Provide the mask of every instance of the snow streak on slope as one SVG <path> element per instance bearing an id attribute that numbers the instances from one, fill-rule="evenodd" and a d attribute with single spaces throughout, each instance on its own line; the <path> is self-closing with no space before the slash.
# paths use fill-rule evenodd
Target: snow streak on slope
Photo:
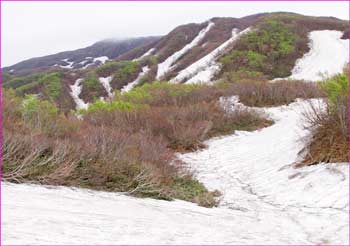
<path id="1" fill-rule="evenodd" d="M 297 60 L 296 64 L 292 71 L 292 75 L 288 78 L 299 80 L 316 81 L 321 80 L 325 77 L 331 76 L 336 74 L 341 73 L 344 67 L 349 61 L 349 40 L 345 40 L 341 39 L 343 33 L 339 31 L 322 30 L 324 31 L 314 31 L 310 32 L 309 36 L 310 42 L 310 51 L 306 54 L 301 59 Z"/>
<path id="2" fill-rule="evenodd" d="M 142 71 L 141 71 L 136 79 L 132 82 L 124 86 L 121 90 L 122 94 L 123 93 L 127 92 L 133 89 L 137 84 L 139 84 L 144 75 L 146 75 L 148 73 L 149 69 L 149 67 L 147 66 L 143 67 L 142 66 Z"/>
<path id="3" fill-rule="evenodd" d="M 75 81 L 74 85 L 70 85 L 71 91 L 71 95 L 73 99 L 76 104 L 76 108 L 77 110 L 82 109 L 87 109 L 88 107 L 88 103 L 85 103 L 79 96 L 81 92 L 82 88 L 81 82 L 84 80 L 80 78 Z"/>
<path id="4" fill-rule="evenodd" d="M 200 180 L 211 189 L 220 189 L 224 196 L 219 208 L 203 208 L 191 203 L 180 201 L 171 202 L 148 199 L 133 198 L 117 193 L 110 193 L 59 187 L 48 187 L 20 184 L 2 183 L 2 214 L 3 244 L 263 244 L 348 244 L 348 167 L 344 164 L 326 164 L 297 169 L 288 166 L 297 159 L 297 154 L 303 146 L 299 139 L 309 133 L 302 126 L 302 111 L 310 106 L 304 102 L 297 102 L 286 106 L 264 109 L 277 123 L 263 130 L 252 132 L 239 132 L 233 136 L 223 137 L 208 141 L 208 148 L 202 151 L 181 155 Z M 240 106 L 234 97 L 226 106 L 231 107 Z"/>
<path id="5" fill-rule="evenodd" d="M 132 60 L 134 61 L 138 61 L 143 59 L 143 58 L 148 56 L 152 54 L 155 50 L 155 48 L 152 48 L 150 49 L 142 55 L 139 57 Z"/>
<path id="6" fill-rule="evenodd" d="M 102 64 L 103 64 L 108 60 L 110 59 L 106 56 L 100 56 L 102 57 L 97 57 L 93 59 L 94 64 L 97 60 L 98 61 Z"/>
<path id="7" fill-rule="evenodd" d="M 59 67 L 67 69 L 72 69 L 73 67 L 74 61 L 68 61 L 68 59 L 62 59 L 64 60 L 61 60 L 69 64 L 65 65 L 59 65 Z"/>
<path id="8" fill-rule="evenodd" d="M 249 32 L 252 28 L 248 28 L 240 32 L 235 27 L 232 32 L 232 37 L 219 46 L 210 53 L 205 56 L 178 73 L 178 75 L 169 82 L 176 83 L 181 82 L 187 79 L 188 83 L 192 83 L 209 82 L 211 79 L 220 68 L 220 67 L 215 61 L 219 55 L 221 55 L 224 50 L 230 45 L 243 35 Z"/>
<path id="9" fill-rule="evenodd" d="M 187 52 L 192 48 L 199 44 L 199 43 L 205 36 L 208 31 L 214 26 L 214 22 L 209 22 L 206 28 L 202 29 L 198 34 L 190 43 L 186 45 L 180 50 L 176 52 L 169 57 L 163 62 L 159 64 L 158 63 L 158 67 L 156 79 L 158 80 L 168 72 L 172 69 L 172 65 Z"/>
<path id="10" fill-rule="evenodd" d="M 112 82 L 113 76 L 109 76 L 107 77 L 100 77 L 99 80 L 102 85 L 105 89 L 109 97 L 113 96 L 112 88 L 110 84 L 111 80 Z"/>

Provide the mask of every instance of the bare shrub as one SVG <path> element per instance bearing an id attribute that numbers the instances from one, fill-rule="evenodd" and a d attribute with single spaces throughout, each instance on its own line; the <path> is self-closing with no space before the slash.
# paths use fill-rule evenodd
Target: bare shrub
<path id="1" fill-rule="evenodd" d="M 238 82 L 224 85 L 226 95 L 238 95 L 242 103 L 249 106 L 255 106 L 259 107 L 266 106 L 277 106 L 293 102 L 297 98 L 313 98 L 324 97 L 324 95 L 316 83 L 299 81 L 278 81 L 272 82 L 266 81 L 245 80 Z"/>

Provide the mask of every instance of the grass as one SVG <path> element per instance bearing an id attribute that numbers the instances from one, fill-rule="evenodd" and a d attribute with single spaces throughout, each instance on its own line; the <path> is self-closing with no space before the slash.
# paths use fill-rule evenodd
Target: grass
<path id="1" fill-rule="evenodd" d="M 319 164 L 321 162 L 330 163 L 349 162 L 348 141 L 350 138 L 347 125 L 347 118 L 349 94 L 348 85 L 349 73 L 347 69 L 343 73 L 327 79 L 321 83 L 321 86 L 327 96 L 326 104 L 324 110 L 317 107 L 313 107 L 313 110 L 309 113 L 305 115 L 307 121 L 311 124 L 309 128 L 311 132 L 310 139 L 306 147 L 307 153 L 304 159 L 298 166 Z"/>

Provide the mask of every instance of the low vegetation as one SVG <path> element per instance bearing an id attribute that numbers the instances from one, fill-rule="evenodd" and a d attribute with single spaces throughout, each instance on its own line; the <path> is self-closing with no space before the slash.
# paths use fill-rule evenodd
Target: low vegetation
<path id="1" fill-rule="evenodd" d="M 247 78 L 238 81 L 240 82 L 224 83 L 218 86 L 224 88 L 225 94 L 232 95 L 238 95 L 242 103 L 248 106 L 262 107 L 271 106 L 278 106 L 294 102 L 298 98 L 303 99 L 325 97 L 324 92 L 322 91 L 317 83 L 298 81 L 282 81 L 278 81 L 272 82 L 262 79 L 257 79 Z"/>
<path id="2" fill-rule="evenodd" d="M 283 77 L 289 76 L 294 64 L 294 59 L 290 62 L 287 61 L 295 53 L 297 41 L 301 39 L 294 31 L 294 29 L 291 25 L 278 20 L 267 20 L 261 24 L 257 29 L 240 38 L 235 48 L 228 54 L 222 57 L 220 61 L 222 63 L 224 71 L 237 71 L 242 70 L 260 72 L 266 75 L 270 78 Z"/>
<path id="3" fill-rule="evenodd" d="M 312 134 L 310 141 L 306 148 L 307 152 L 303 162 L 298 165 L 310 165 L 317 164 L 321 162 L 331 163 L 344 162 L 348 162 L 349 160 L 348 144 L 349 134 L 347 127 L 347 118 L 349 94 L 349 71 L 344 69 L 344 72 L 335 76 L 325 80 L 321 84 L 321 88 L 327 96 L 325 108 L 315 106 L 310 113 L 306 114 L 306 118 L 310 124 L 310 127 Z"/>
<path id="4" fill-rule="evenodd" d="M 142 86 L 122 95 L 118 94 L 112 102 L 95 102 L 87 111 L 80 111 L 84 118 L 79 121 L 74 115 L 60 113 L 52 102 L 40 100 L 34 96 L 18 97 L 12 89 L 4 91 L 3 106 L 4 123 L 3 128 L 3 179 L 15 182 L 38 182 L 44 184 L 65 185 L 83 187 L 102 190 L 126 192 L 136 196 L 169 199 L 176 198 L 196 202 L 204 206 L 215 206 L 217 192 L 210 192 L 200 183 L 192 178 L 191 174 L 182 167 L 182 163 L 175 158 L 175 151 L 189 151 L 204 147 L 203 141 L 210 137 L 231 133 L 238 129 L 254 130 L 272 123 L 252 111 L 241 110 L 226 112 L 218 105 L 218 100 L 222 93 L 218 90 L 203 86 L 171 85 L 167 83 L 155 83 Z"/>

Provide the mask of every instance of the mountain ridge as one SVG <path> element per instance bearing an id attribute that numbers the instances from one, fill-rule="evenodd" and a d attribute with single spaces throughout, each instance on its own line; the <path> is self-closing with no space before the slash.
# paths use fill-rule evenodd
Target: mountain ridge
<path id="1" fill-rule="evenodd" d="M 11 67 L 3 68 L 3 87 L 15 89 L 17 93 L 24 95 L 29 93 L 41 95 L 43 98 L 52 100 L 67 110 L 73 109 L 75 104 L 71 95 L 71 86 L 75 84 L 77 79 L 81 79 L 80 90 L 81 99 L 88 104 L 101 97 L 106 98 L 111 94 L 104 88 L 110 88 L 114 91 L 125 91 L 141 85 L 155 81 L 170 81 L 174 83 L 208 83 L 215 80 L 223 79 L 229 81 L 241 76 L 258 76 L 270 79 L 289 77 L 297 60 L 301 58 L 310 51 L 310 39 L 309 35 L 312 31 L 333 30 L 341 33 L 341 39 L 349 39 L 349 26 L 347 21 L 331 17 L 316 17 L 284 12 L 275 13 L 261 13 L 240 18 L 222 17 L 214 17 L 202 23 L 192 23 L 181 25 L 173 29 L 165 36 L 136 39 L 131 47 L 124 43 L 128 48 L 121 50 L 109 46 L 109 42 L 105 40 L 96 43 L 86 49 L 95 45 L 103 52 L 86 55 L 84 48 L 76 51 L 84 50 L 85 54 L 77 54 L 74 62 L 68 59 L 65 52 L 58 53 L 60 63 L 39 61 L 40 68 L 35 68 L 9 73 Z M 50 98 L 46 87 L 50 80 L 45 79 L 45 74 L 51 74 L 60 81 L 60 95 L 56 98 Z M 28 60 L 15 65 L 19 70 Z M 108 57 L 103 57 L 107 51 L 115 54 Z"/>

